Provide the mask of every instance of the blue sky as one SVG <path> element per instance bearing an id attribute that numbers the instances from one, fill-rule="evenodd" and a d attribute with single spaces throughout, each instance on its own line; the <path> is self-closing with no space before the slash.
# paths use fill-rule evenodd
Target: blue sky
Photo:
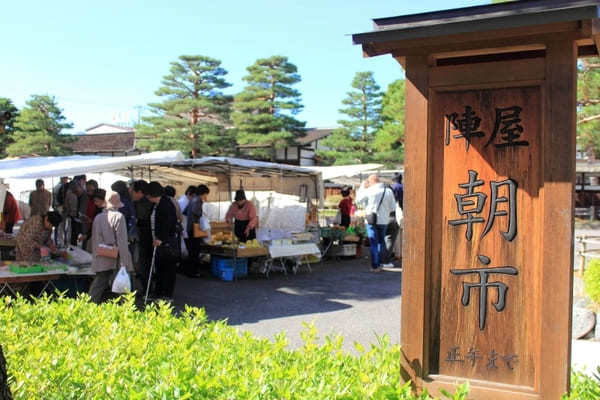
<path id="1" fill-rule="evenodd" d="M 122 0 L 88 1 L 84 0 L 24 1 L 3 1 L 0 28 L 0 96 L 10 98 L 20 109 L 31 94 L 50 94 L 55 96 L 69 121 L 74 123 L 76 133 L 100 122 L 135 122 L 140 107 L 157 99 L 154 95 L 162 76 L 169 72 L 169 63 L 182 54 L 205 55 L 222 60 L 223 67 L 229 71 L 227 78 L 233 85 L 227 92 L 232 94 L 242 90 L 246 67 L 257 59 L 277 55 L 286 55 L 298 68 L 303 80 L 296 87 L 301 91 L 304 109 L 298 118 L 307 122 L 308 127 L 332 127 L 341 116 L 338 111 L 356 71 L 373 71 L 379 84 L 385 89 L 390 82 L 404 76 L 400 66 L 390 55 L 364 59 L 360 47 L 352 45 L 350 34 L 372 30 L 372 18 L 384 17 L 490 3 L 486 0 L 357 1 L 353 0 L 254 1 Z"/>

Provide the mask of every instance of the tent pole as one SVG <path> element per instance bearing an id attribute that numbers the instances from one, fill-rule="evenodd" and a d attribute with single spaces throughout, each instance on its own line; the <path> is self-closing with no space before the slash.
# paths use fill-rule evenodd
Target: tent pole
<path id="1" fill-rule="evenodd" d="M 232 192 L 231 173 L 231 167 L 230 167 L 227 175 L 228 189 L 228 194 L 229 202 L 232 202 Z"/>

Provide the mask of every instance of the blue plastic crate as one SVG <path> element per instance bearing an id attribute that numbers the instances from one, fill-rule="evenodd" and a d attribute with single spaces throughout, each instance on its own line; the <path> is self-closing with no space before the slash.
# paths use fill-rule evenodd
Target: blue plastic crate
<path id="1" fill-rule="evenodd" d="M 221 273 L 223 268 L 227 268 L 234 269 L 234 258 L 225 258 L 221 257 L 213 256 L 211 262 L 211 271 L 214 276 L 221 278 Z M 236 259 L 234 275 L 236 279 L 237 278 L 247 277 L 248 273 L 248 260 L 244 258 L 245 259 Z"/>
<path id="2" fill-rule="evenodd" d="M 224 266 L 223 265 L 220 269 L 219 278 L 224 281 L 233 281 L 234 277 L 234 269 L 230 267 Z"/>

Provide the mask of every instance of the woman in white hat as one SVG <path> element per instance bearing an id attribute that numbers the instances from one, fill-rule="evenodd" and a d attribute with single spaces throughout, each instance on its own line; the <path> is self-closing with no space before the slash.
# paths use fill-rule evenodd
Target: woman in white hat
<path id="1" fill-rule="evenodd" d="M 92 270 L 97 274 L 90 286 L 89 293 L 93 302 L 100 303 L 104 293 L 110 286 L 120 266 L 125 266 L 130 275 L 133 271 L 133 262 L 128 247 L 127 225 L 124 216 L 118 210 L 122 205 L 119 194 L 115 192 L 107 193 L 101 189 L 97 189 L 91 194 L 96 207 L 104 209 L 94 218 L 92 230 L 92 249 L 93 255 Z M 118 248 L 114 256 L 108 255 L 106 249 Z"/>

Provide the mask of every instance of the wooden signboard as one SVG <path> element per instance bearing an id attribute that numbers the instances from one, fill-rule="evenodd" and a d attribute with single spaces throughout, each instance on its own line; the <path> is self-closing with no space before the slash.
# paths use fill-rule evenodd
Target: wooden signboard
<path id="1" fill-rule="evenodd" d="M 577 56 L 597 54 L 600 41 L 599 0 L 533 0 L 375 20 L 376 31 L 353 36 L 367 55 L 392 54 L 406 69 L 406 113 L 402 312 L 401 340 L 405 371 L 418 391 L 424 388 L 437 397 L 441 388 L 452 392 L 458 383 L 470 382 L 469 399 L 558 399 L 569 390 L 571 328 L 575 159 Z"/>
<path id="2" fill-rule="evenodd" d="M 415 123 L 409 126 L 407 144 L 415 143 L 407 153 L 407 188 L 405 224 L 416 223 L 406 230 L 405 253 L 407 280 L 424 273 L 423 290 L 429 295 L 421 301 L 407 284 L 403 293 L 403 317 L 419 309 L 415 307 L 420 301 L 426 334 L 403 328 L 403 344 L 406 351 L 423 342 L 423 369 L 412 377 L 434 391 L 439 388 L 452 389 L 456 383 L 470 381 L 473 398 L 528 399 L 560 398 L 541 395 L 550 390 L 557 395 L 567 391 L 570 344 L 570 328 L 572 245 L 572 183 L 574 176 L 574 159 L 575 87 L 575 47 L 566 43 L 548 47 L 546 57 L 448 66 L 421 65 L 421 74 L 426 77 L 427 102 L 423 102 L 422 90 L 409 84 L 406 119 Z M 550 64 L 549 56 L 562 60 L 559 69 Z M 413 252 L 412 247 L 426 245 L 420 254 Z M 414 127 L 427 125 L 427 136 Z M 413 209 L 422 208 L 422 212 L 410 215 Z M 561 80 L 547 79 L 561 74 Z M 407 59 L 407 65 L 419 59 Z"/>

